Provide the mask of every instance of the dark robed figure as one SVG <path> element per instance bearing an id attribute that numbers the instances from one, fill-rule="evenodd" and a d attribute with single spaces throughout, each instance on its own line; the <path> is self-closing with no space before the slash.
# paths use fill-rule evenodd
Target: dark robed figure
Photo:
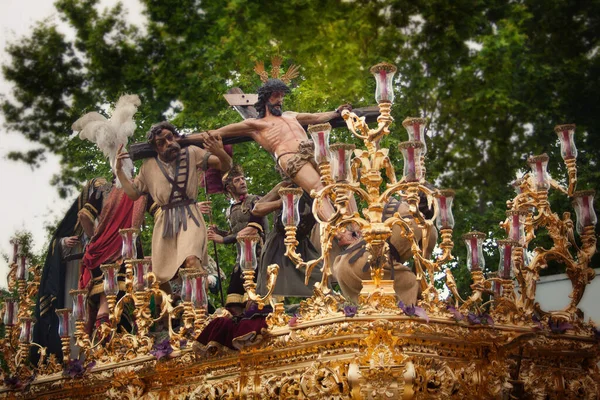
<path id="1" fill-rule="evenodd" d="M 55 312 L 58 309 L 71 307 L 71 297 L 69 293 L 70 289 L 77 289 L 80 271 L 79 264 L 83 255 L 84 227 L 80 223 L 78 215 L 82 213 L 86 213 L 93 217 L 94 210 L 89 204 L 90 198 L 101 194 L 97 189 L 107 183 L 105 179 L 95 178 L 86 184 L 78 198 L 72 204 L 51 238 L 43 268 L 35 310 L 35 316 L 36 322 L 33 329 L 33 341 L 47 348 L 48 354 L 54 354 L 62 360 L 61 342 L 58 333 L 58 318 Z M 33 347 L 31 353 L 32 362 L 36 363 L 39 357 L 36 347 Z"/>

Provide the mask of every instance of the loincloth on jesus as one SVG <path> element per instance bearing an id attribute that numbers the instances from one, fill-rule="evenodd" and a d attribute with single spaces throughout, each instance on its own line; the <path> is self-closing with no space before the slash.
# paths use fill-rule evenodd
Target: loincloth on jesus
<path id="1" fill-rule="evenodd" d="M 279 155 L 276 159 L 276 168 L 281 169 L 288 178 L 293 179 L 304 165 L 310 162 L 317 171 L 319 170 L 314 158 L 314 142 L 307 140 L 300 143 L 297 151 L 293 152 L 285 152 Z M 292 155 L 287 160 L 285 168 L 280 163 L 280 158 L 287 155 Z"/>

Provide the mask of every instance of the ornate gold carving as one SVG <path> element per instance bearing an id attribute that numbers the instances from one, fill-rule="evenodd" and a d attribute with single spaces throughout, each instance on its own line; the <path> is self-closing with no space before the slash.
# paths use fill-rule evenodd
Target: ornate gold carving
<path id="1" fill-rule="evenodd" d="M 319 361 L 313 363 L 300 377 L 300 387 L 302 394 L 308 398 L 314 398 L 343 399 L 347 398 L 349 393 L 349 389 L 343 365 L 339 365 L 335 367 L 329 366 Z"/>

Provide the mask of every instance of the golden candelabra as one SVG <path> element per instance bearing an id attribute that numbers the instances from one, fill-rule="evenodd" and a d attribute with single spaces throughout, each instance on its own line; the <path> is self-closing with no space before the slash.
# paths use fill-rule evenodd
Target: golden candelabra
<path id="1" fill-rule="evenodd" d="M 22 240 L 15 238 L 10 241 L 14 248 L 12 260 L 9 266 L 7 280 L 10 296 L 4 298 L 4 303 L 2 307 L 2 320 L 4 327 L 4 337 L 0 339 L 0 346 L 5 367 L 2 372 L 4 379 L 25 380 L 34 375 L 36 370 L 47 362 L 45 348 L 32 341 L 32 333 L 35 320 L 33 316 L 34 307 L 41 276 L 40 266 L 28 265 L 27 255 L 23 251 L 25 244 Z M 37 365 L 33 365 L 30 361 L 30 348 L 35 346 L 38 359 Z M 58 362 L 52 362 L 55 369 L 60 368 Z"/>
<path id="2" fill-rule="evenodd" d="M 480 298 L 483 292 L 496 280 L 501 287 L 501 295 L 495 300 L 496 306 L 492 311 L 492 316 L 499 321 L 509 321 L 513 323 L 525 323 L 533 318 L 544 322 L 561 321 L 572 323 L 582 323 L 582 313 L 577 307 L 583 296 L 586 287 L 596 274 L 590 264 L 592 255 L 596 253 L 596 239 L 594 228 L 596 218 L 593 208 L 594 190 L 575 191 L 577 182 L 576 165 L 576 150 L 573 138 L 575 125 L 569 124 L 554 127 L 561 141 L 561 152 L 567 168 L 568 180 L 567 190 L 550 178 L 547 172 L 549 157 L 545 154 L 529 157 L 528 162 L 532 170 L 512 184 L 517 190 L 516 196 L 507 203 L 508 208 L 506 220 L 500 224 L 510 239 L 506 241 L 498 241 L 502 251 L 508 251 L 501 259 L 506 265 L 506 272 L 503 277 L 486 279 L 478 275 L 478 284 L 473 288 L 473 296 Z M 569 305 L 562 310 L 545 311 L 536 300 L 536 289 L 541 270 L 547 267 L 549 261 L 555 261 L 565 266 L 566 274 L 572 284 Z M 555 189 L 571 198 L 578 214 L 577 229 L 581 239 L 581 247 L 575 240 L 575 225 L 567 211 L 561 217 L 551 209 L 547 194 L 550 189 Z M 529 247 L 539 229 L 545 229 L 553 244 L 552 248 L 535 247 L 530 254 Z M 514 293 L 513 275 L 519 286 L 518 296 Z M 472 302 L 467 300 L 462 307 L 467 308 Z M 574 248 L 576 252 L 571 252 L 569 248 Z"/>
<path id="3" fill-rule="evenodd" d="M 427 196 L 430 204 L 434 197 L 453 198 L 453 192 L 446 190 L 436 192 L 425 185 L 425 172 L 424 157 L 426 150 L 424 131 L 426 120 L 419 118 L 407 118 L 403 123 L 409 134 L 409 141 L 398 144 L 405 156 L 405 170 L 401 180 L 397 180 L 395 170 L 388 155 L 390 150 L 379 146 L 382 138 L 390 133 L 393 92 L 386 82 L 378 82 L 377 97 L 380 112 L 377 128 L 371 129 L 362 118 L 347 110 L 341 112 L 351 133 L 364 142 L 366 150 L 354 150 L 353 146 L 342 144 L 334 144 L 328 147 L 325 140 L 316 137 L 315 132 L 327 132 L 324 138 L 328 138 L 331 127 L 326 124 L 308 127 L 315 142 L 315 152 L 324 188 L 311 194 L 314 198 L 313 213 L 320 223 L 322 256 L 309 265 L 303 261 L 296 251 L 295 226 L 286 223 L 286 255 L 299 267 L 306 267 L 306 282 L 317 262 L 322 262 L 323 279 L 314 292 L 322 298 L 314 304 L 330 304 L 344 300 L 331 292 L 329 282 L 331 269 L 329 253 L 336 235 L 340 234 L 349 225 L 356 225 L 361 232 L 370 255 L 368 262 L 371 268 L 371 281 L 364 281 L 360 301 L 395 306 L 393 281 L 384 279 L 384 269 L 393 268 L 389 255 L 389 241 L 394 227 L 399 227 L 398 233 L 408 242 L 414 257 L 417 278 L 420 282 L 429 308 L 437 305 L 438 293 L 434 286 L 434 274 L 440 270 L 442 265 L 452 259 L 452 224 L 441 228 L 443 253 L 433 262 L 426 256 L 427 240 L 434 229 L 432 220 L 427 220 L 419 210 L 420 194 Z M 384 220 L 383 210 L 386 204 L 397 196 L 408 205 L 408 212 L 403 215 L 397 213 Z M 377 77 L 384 76 L 389 81 L 397 69 L 393 65 L 382 63 L 372 67 L 371 72 Z M 332 204 L 335 210 L 331 218 L 324 220 L 319 217 L 319 211 L 325 202 Z M 353 206 L 355 198 L 367 204 L 360 214 Z M 284 199 L 291 189 L 282 189 L 280 193 Z M 407 223 L 409 218 L 417 222 L 416 228 Z M 382 294 L 387 297 L 387 301 L 381 302 Z M 356 158 L 350 160 L 353 151 Z M 423 237 L 420 247 L 417 242 Z M 326 155 L 331 153 L 331 161 Z M 336 172 L 332 178 L 332 171 Z"/>
<path id="4" fill-rule="evenodd" d="M 267 291 L 263 297 L 257 293 L 255 279 L 258 262 L 256 251 L 257 246 L 261 240 L 260 236 L 256 235 L 244 235 L 236 237 L 239 247 L 240 266 L 242 269 L 242 274 L 244 281 L 244 288 L 249 300 L 256 303 L 259 309 L 263 309 L 266 304 L 270 304 L 272 308 L 272 312 L 269 316 L 268 320 L 271 326 L 278 324 L 285 324 L 290 318 L 286 315 L 285 316 L 283 303 L 277 302 L 273 294 L 279 271 L 279 266 L 276 264 L 272 264 L 267 267 L 266 285 Z"/>
<path id="5" fill-rule="evenodd" d="M 174 304 L 174 297 L 161 289 L 160 285 L 151 269 L 151 259 L 135 259 L 134 244 L 138 232 L 135 228 L 120 231 L 123 237 L 123 252 L 125 268 L 124 278 L 121 282 L 119 272 L 123 266 L 119 263 L 105 264 L 100 267 L 104 278 L 104 292 L 109 312 L 108 322 L 100 325 L 91 339 L 85 331 L 85 312 L 80 310 L 86 303 L 87 290 L 79 290 L 71 291 L 77 311 L 75 335 L 77 345 L 81 347 L 86 359 L 107 362 L 118 362 L 150 353 L 156 344 L 156 335 L 150 334 L 151 328 L 163 329 L 167 334 L 170 344 L 173 348 L 180 349 L 184 340 L 198 335 L 207 323 L 206 319 L 207 295 L 205 291 L 201 293 L 201 288 L 206 286 L 206 270 L 202 268 L 183 268 L 178 272 L 181 279 L 181 301 L 178 305 Z M 127 331 L 121 328 L 123 313 L 130 313 L 126 316 L 133 322 L 133 331 Z M 150 305 L 152 301 L 156 306 L 153 314 Z M 179 327 L 174 327 L 174 321 L 179 321 Z"/>
<path id="6" fill-rule="evenodd" d="M 361 303 L 376 302 L 381 309 L 381 293 L 388 293 L 388 306 L 393 304 L 392 280 L 383 280 L 384 268 L 390 268 L 389 240 L 395 226 L 411 248 L 416 276 L 422 291 L 420 305 L 429 312 L 444 313 L 445 307 L 434 284 L 435 277 L 449 261 L 453 261 L 452 250 L 454 246 L 452 239 L 454 221 L 451 208 L 455 192 L 449 189 L 432 189 L 426 182 L 425 156 L 427 152 L 425 133 L 426 119 L 408 117 L 402 123 L 410 139 L 397 145 L 404 157 L 404 171 L 399 182 L 388 156 L 389 149 L 379 147 L 380 140 L 390 133 L 393 92 L 390 82 L 396 67 L 382 62 L 371 69 L 377 80 L 377 99 L 380 110 L 377 127 L 371 129 L 362 118 L 347 110 L 341 112 L 351 133 L 363 141 L 367 150 L 354 150 L 354 158 L 350 160 L 350 150 L 342 144 L 326 145 L 331 127 L 324 124 L 309 127 L 315 146 L 315 155 L 324 188 L 311 194 L 314 198 L 313 213 L 320 224 L 323 256 L 311 264 L 305 263 L 297 252 L 296 227 L 286 223 L 286 254 L 297 266 L 306 268 L 306 283 L 316 263 L 322 262 L 323 277 L 314 294 L 322 299 L 310 303 L 322 304 L 343 300 L 332 295 L 328 280 L 331 275 L 330 252 L 334 238 L 350 224 L 358 226 L 370 255 L 371 280 L 362 282 Z M 484 294 L 493 294 L 492 287 L 502 288 L 493 301 L 499 319 L 513 322 L 531 320 L 532 316 L 550 318 L 555 317 L 573 321 L 578 318 L 577 306 L 595 273 L 588 263 L 596 250 L 594 227 L 596 219 L 592 206 L 594 191 L 575 192 L 577 180 L 576 158 L 577 152 L 573 138 L 575 125 L 558 125 L 555 130 L 561 141 L 561 152 L 567 168 L 569 185 L 566 190 L 548 176 L 546 169 L 549 158 L 546 154 L 530 157 L 528 162 L 533 170 L 514 184 L 519 193 L 508 204 L 507 218 L 502 224 L 510 238 L 515 240 L 506 259 L 511 263 L 511 272 L 486 279 L 483 273 L 484 257 L 481 248 L 485 235 L 474 231 L 463 236 L 469 252 L 467 263 L 472 276 L 471 295 L 464 299 L 460 296 L 451 269 L 445 268 L 446 285 L 461 312 L 482 312 L 488 303 L 482 304 Z M 550 260 L 562 262 L 573 285 L 570 304 L 562 311 L 547 313 L 535 302 L 536 284 L 540 272 Z M 551 210 L 547 191 L 553 188 L 588 206 L 581 214 L 592 215 L 579 230 L 582 246 L 578 246 L 574 239 L 574 224 L 567 212 L 561 218 Z M 555 244 L 551 249 L 535 248 L 530 262 L 528 258 L 528 246 L 535 237 L 535 230 L 545 228 Z M 396 195 L 407 205 L 407 212 L 383 219 L 384 206 Z M 428 241 L 435 232 L 434 222 L 441 237 L 440 252 L 433 260 L 427 255 Z M 429 205 L 436 203 L 433 217 L 427 219 L 418 209 L 423 196 Z M 334 212 L 328 220 L 320 219 L 320 210 L 327 201 L 334 207 Z M 360 214 L 348 206 L 354 196 L 367 205 Z M 345 163 L 351 166 L 342 176 L 331 176 Z M 282 189 L 282 199 L 288 198 L 294 189 Z M 519 285 L 519 295 L 515 296 L 512 275 Z M 571 246 L 577 250 L 575 256 L 568 250 Z M 511 221 L 521 224 L 511 229 Z M 415 220 L 416 226 L 408 224 L 409 219 Z M 310 319 L 311 313 L 307 312 L 303 317 Z"/>

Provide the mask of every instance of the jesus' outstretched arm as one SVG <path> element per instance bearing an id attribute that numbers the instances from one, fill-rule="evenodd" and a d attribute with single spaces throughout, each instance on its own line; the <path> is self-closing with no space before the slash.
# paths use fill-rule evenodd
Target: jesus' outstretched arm
<path id="1" fill-rule="evenodd" d="M 345 109 L 352 110 L 352 106 L 349 104 L 343 104 L 338 107 L 335 111 L 316 113 L 300 113 L 296 114 L 296 118 L 300 124 L 304 126 L 309 125 L 318 124 L 328 122 L 335 118 L 340 116 L 342 111 Z"/>
<path id="2" fill-rule="evenodd" d="M 252 137 L 258 132 L 255 120 L 249 119 L 241 122 L 230 124 L 217 129 L 208 131 L 212 134 L 217 134 L 222 138 L 226 138 L 244 136 L 248 136 Z M 195 133 L 182 137 L 179 141 L 180 144 L 192 144 L 194 145 L 203 144 L 204 140 L 202 135 L 204 132 Z"/>

